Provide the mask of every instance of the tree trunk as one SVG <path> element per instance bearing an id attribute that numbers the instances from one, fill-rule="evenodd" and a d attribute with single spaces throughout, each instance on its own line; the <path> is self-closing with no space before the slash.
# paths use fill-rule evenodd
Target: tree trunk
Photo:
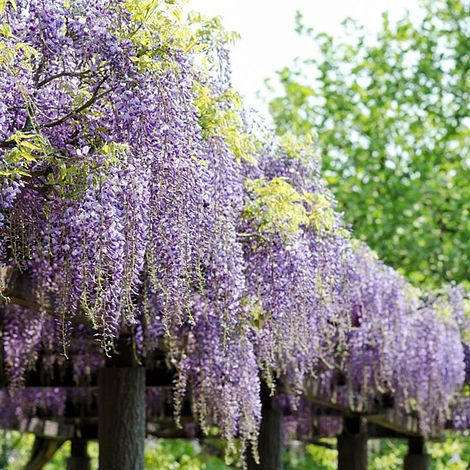
<path id="1" fill-rule="evenodd" d="M 98 433 L 99 449 L 99 470 L 144 470 L 144 449 L 146 420 L 145 415 L 145 369 L 136 365 L 129 338 L 121 338 L 117 346 L 117 354 L 111 358 L 106 368 L 100 370 L 98 376 L 98 398 L 99 420 Z"/>
<path id="2" fill-rule="evenodd" d="M 364 432 L 361 418 L 346 418 L 344 421 L 344 428 L 342 434 L 337 438 L 338 448 L 338 470 L 367 470 L 367 434 Z"/>

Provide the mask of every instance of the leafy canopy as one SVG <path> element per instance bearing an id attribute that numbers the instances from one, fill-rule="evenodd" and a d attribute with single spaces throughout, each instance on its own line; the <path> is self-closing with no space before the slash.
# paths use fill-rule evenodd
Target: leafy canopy
<path id="1" fill-rule="evenodd" d="M 297 17 L 297 32 L 311 38 L 317 48 L 315 54 L 292 68 L 285 68 L 278 72 L 279 83 L 268 82 L 271 92 L 281 89 L 279 96 L 270 99 L 270 108 L 278 133 L 293 132 L 300 136 L 309 134 L 313 131 L 318 133 L 318 146 L 326 176 L 348 223 L 352 224 L 358 237 L 367 241 L 386 263 L 402 270 L 412 281 L 427 285 L 438 285 L 445 281 L 468 282 L 470 266 L 470 182 L 469 55 L 470 46 L 469 3 L 462 0 L 440 0 L 426 2 L 422 20 L 417 24 L 407 15 L 394 25 L 384 13 L 382 29 L 374 40 L 357 24 L 349 20 L 343 23 L 349 39 L 342 42 L 326 34 L 318 34 L 304 25 L 301 15 Z"/>

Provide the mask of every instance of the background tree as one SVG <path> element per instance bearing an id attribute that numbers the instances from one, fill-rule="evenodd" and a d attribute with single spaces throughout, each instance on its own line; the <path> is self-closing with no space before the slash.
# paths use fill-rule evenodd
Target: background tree
<path id="1" fill-rule="evenodd" d="M 439 0 L 425 2 L 422 19 L 418 24 L 407 15 L 394 25 L 384 13 L 382 29 L 373 40 L 358 24 L 349 20 L 344 23 L 347 40 L 340 41 L 326 34 L 317 34 L 310 28 L 304 27 L 300 13 L 297 18 L 297 32 L 313 39 L 315 47 L 314 57 L 298 62 L 294 68 L 285 68 L 277 73 L 282 91 L 279 96 L 270 100 L 270 110 L 279 134 L 291 131 L 300 136 L 313 131 L 318 134 L 318 148 L 327 177 L 348 223 L 352 224 L 357 236 L 365 240 L 388 263 L 402 270 L 412 281 L 432 286 L 452 279 L 461 282 L 469 279 L 470 263 L 470 165 L 469 98 L 470 4 L 462 0 Z M 271 93 L 278 89 L 270 82 Z"/>

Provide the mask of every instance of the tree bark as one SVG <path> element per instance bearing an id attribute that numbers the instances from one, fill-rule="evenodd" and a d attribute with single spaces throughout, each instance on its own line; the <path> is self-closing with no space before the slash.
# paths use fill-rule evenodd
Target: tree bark
<path id="1" fill-rule="evenodd" d="M 144 450 L 146 418 L 145 413 L 145 369 L 136 364 L 131 346 L 128 338 L 122 338 L 119 342 L 116 355 L 112 357 L 107 366 L 98 372 L 98 398 L 99 420 L 98 433 L 99 449 L 99 470 L 144 470 Z"/>

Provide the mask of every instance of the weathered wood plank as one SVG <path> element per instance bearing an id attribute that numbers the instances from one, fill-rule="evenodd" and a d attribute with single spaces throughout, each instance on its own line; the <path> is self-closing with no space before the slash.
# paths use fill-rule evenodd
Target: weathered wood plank
<path id="1" fill-rule="evenodd" d="M 414 416 L 404 415 L 397 416 L 392 410 L 385 410 L 385 412 L 381 414 L 367 416 L 368 421 L 402 434 L 408 436 L 420 436 L 418 419 Z"/>
<path id="2" fill-rule="evenodd" d="M 35 287 L 29 276 L 10 266 L 0 266 L 0 293 L 4 296 L 8 298 L 10 303 L 39 311 L 44 311 L 53 316 L 57 316 L 53 303 L 49 299 L 45 299 L 44 303 L 38 303 L 35 293 Z M 83 314 L 79 313 L 68 320 L 73 323 L 91 325 L 91 321 Z"/>

